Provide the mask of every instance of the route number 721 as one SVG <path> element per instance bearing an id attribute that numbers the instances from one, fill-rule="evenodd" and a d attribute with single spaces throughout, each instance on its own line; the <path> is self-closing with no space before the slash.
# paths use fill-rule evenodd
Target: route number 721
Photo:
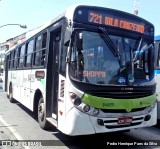
<path id="1" fill-rule="evenodd" d="M 98 24 L 102 24 L 102 15 L 100 14 L 95 13 L 91 12 L 89 14 L 89 22 L 95 23 Z"/>

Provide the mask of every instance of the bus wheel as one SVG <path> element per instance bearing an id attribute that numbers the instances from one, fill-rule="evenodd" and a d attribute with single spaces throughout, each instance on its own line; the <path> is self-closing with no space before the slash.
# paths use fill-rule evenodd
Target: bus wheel
<path id="1" fill-rule="evenodd" d="M 15 101 L 13 97 L 13 92 L 12 85 L 10 85 L 9 90 L 9 99 L 11 103 L 15 103 L 13 102 Z"/>
<path id="2" fill-rule="evenodd" d="M 47 120 L 46 119 L 46 114 L 44 102 L 43 97 L 41 97 L 38 103 L 38 121 L 41 128 L 46 130 L 47 129 L 49 128 L 49 124 Z"/>

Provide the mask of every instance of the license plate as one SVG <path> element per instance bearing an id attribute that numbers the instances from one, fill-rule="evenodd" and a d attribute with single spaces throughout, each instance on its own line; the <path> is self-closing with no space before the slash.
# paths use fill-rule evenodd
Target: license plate
<path id="1" fill-rule="evenodd" d="M 125 117 L 121 118 L 118 118 L 118 124 L 128 124 L 132 123 L 132 119 L 134 118 L 131 117 Z"/>

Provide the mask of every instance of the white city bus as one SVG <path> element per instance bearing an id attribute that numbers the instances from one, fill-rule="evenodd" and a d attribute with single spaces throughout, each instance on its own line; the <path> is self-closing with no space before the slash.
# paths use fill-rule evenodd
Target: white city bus
<path id="1" fill-rule="evenodd" d="M 154 39 L 154 26 L 149 22 L 137 16 L 120 11 L 112 9 L 93 6 L 86 6 L 80 5 L 68 8 L 66 11 L 45 25 L 36 33 L 25 41 L 6 53 L 5 81 L 7 93 L 11 102 L 16 100 L 34 112 L 38 119 L 39 124 L 41 128 L 46 129 L 51 124 L 55 126 L 62 132 L 69 135 L 82 135 L 98 133 L 102 133 L 125 130 L 136 128 L 154 126 L 157 121 L 157 107 L 155 89 L 156 91 L 156 84 L 154 78 L 154 53 L 153 49 Z"/>

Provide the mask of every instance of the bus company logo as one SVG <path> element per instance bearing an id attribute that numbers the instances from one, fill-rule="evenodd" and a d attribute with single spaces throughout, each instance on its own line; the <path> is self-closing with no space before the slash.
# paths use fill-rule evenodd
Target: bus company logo
<path id="1" fill-rule="evenodd" d="M 114 103 L 103 103 L 102 106 L 105 107 L 114 107 Z"/>
<path id="2" fill-rule="evenodd" d="M 130 87 L 122 87 L 121 90 L 126 91 L 133 91 L 134 89 Z"/>

